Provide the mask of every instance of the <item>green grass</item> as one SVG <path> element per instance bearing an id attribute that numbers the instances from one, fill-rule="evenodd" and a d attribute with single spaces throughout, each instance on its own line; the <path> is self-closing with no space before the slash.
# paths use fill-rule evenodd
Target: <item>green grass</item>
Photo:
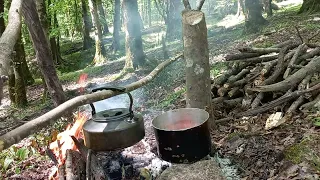
<path id="1" fill-rule="evenodd" d="M 170 105 L 171 104 L 173 104 L 180 96 L 186 92 L 186 90 L 187 89 L 183 88 L 179 90 L 178 91 L 168 95 L 168 96 L 161 101 L 160 102 L 157 106 L 157 107 L 162 108 L 164 108 Z"/>

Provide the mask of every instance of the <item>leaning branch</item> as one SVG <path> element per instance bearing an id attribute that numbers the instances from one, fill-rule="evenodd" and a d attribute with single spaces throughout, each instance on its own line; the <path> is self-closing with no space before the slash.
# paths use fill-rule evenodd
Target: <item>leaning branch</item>
<path id="1" fill-rule="evenodd" d="M 39 128 L 43 128 L 51 122 L 63 116 L 67 112 L 69 112 L 79 106 L 91 103 L 112 97 L 123 93 L 107 90 L 99 91 L 91 94 L 81 95 L 69 100 L 58 106 L 52 110 L 41 116 L 28 122 L 17 128 L 1 136 L 0 137 L 0 151 L 9 147 L 14 144 L 20 142 L 24 138 L 25 138 L 31 134 L 35 133 Z M 183 55 L 179 54 L 173 58 L 163 62 L 156 67 L 150 74 L 140 80 L 125 86 L 126 90 L 124 93 L 132 91 L 143 86 L 148 83 L 156 77 L 162 70 L 173 62 L 183 57 Z"/>
<path id="2" fill-rule="evenodd" d="M 12 0 L 8 16 L 8 24 L 0 39 L 0 62 L 2 65 L 1 74 L 4 75 L 8 75 L 8 70 L 10 66 L 10 61 L 12 57 L 12 53 L 14 49 L 14 47 L 19 36 L 21 28 L 21 18 L 20 14 L 22 2 L 21 0 Z"/>

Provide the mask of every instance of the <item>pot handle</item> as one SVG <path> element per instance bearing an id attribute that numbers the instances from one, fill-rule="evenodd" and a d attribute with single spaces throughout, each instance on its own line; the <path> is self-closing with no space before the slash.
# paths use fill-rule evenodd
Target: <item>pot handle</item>
<path id="1" fill-rule="evenodd" d="M 95 88 L 91 90 L 93 93 L 99 91 L 104 90 L 108 90 L 117 91 L 123 93 L 127 90 L 126 89 L 125 87 L 118 87 L 104 86 L 106 87 L 101 87 Z M 130 118 L 133 118 L 133 109 L 132 111 L 133 103 L 133 98 L 132 96 L 128 91 L 127 94 L 129 96 L 130 102 L 129 108 Z M 93 103 L 90 103 L 90 105 L 92 109 L 92 115 L 96 114 L 96 111 L 94 106 Z"/>

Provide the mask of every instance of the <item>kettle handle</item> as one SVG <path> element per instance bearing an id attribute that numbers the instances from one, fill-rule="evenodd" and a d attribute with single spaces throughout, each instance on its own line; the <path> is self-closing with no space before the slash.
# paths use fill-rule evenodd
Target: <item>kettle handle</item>
<path id="1" fill-rule="evenodd" d="M 108 90 L 117 91 L 123 93 L 127 90 L 126 89 L 125 87 L 117 87 L 107 86 L 103 86 L 105 87 L 100 87 L 92 89 L 91 91 L 92 93 L 103 90 Z M 134 117 L 133 116 L 133 112 L 132 108 L 133 106 L 133 98 L 132 96 L 128 91 L 127 94 L 129 96 L 130 102 L 129 108 L 130 118 Z M 92 109 L 92 115 L 96 114 L 96 111 L 94 106 L 93 103 L 90 103 L 90 105 Z"/>

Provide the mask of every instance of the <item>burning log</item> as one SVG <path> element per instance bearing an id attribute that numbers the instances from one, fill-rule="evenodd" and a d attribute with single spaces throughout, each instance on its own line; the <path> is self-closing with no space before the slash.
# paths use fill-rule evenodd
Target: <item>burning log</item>
<path id="1" fill-rule="evenodd" d="M 212 89 L 213 97 L 218 97 L 213 99 L 213 103 L 223 103 L 224 106 L 216 108 L 217 112 L 225 112 L 219 115 L 221 119 L 217 120 L 217 124 L 246 116 L 252 116 L 269 111 L 273 109 L 280 108 L 285 110 L 285 114 L 284 118 L 289 119 L 296 112 L 300 110 L 306 110 L 313 107 L 319 102 L 320 82 L 318 74 L 320 73 L 320 57 L 315 57 L 320 55 L 320 46 L 290 40 L 268 48 L 256 48 L 252 47 L 239 49 L 240 53 L 233 55 L 228 55 L 226 59 L 235 63 L 235 65 L 219 77 L 213 80 Z M 242 108 L 247 109 L 243 112 L 239 113 L 238 107 L 234 106 L 230 109 L 224 107 L 231 107 L 225 101 L 235 102 L 242 104 Z M 289 108 L 282 108 L 285 103 L 290 103 Z M 274 55 L 270 53 L 279 53 Z M 241 65 L 240 70 L 238 67 Z"/>

